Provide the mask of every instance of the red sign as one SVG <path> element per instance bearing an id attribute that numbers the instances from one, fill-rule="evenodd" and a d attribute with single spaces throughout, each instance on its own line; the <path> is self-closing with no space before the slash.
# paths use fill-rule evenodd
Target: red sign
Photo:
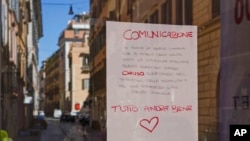
<path id="1" fill-rule="evenodd" d="M 81 104 L 77 103 L 75 105 L 75 110 L 80 110 L 80 105 Z"/>

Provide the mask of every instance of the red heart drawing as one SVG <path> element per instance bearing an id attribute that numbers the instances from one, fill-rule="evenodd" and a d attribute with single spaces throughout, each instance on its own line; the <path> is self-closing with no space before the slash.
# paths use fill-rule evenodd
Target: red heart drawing
<path id="1" fill-rule="evenodd" d="M 146 119 L 142 119 L 140 122 L 140 126 L 147 130 L 147 131 L 152 132 L 153 132 L 154 128 L 155 129 L 159 122 L 159 118 L 157 117 L 152 117 L 150 120 Z"/>

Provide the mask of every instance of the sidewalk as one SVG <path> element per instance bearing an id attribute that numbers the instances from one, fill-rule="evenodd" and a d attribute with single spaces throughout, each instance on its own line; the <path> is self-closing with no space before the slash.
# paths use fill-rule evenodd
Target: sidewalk
<path id="1" fill-rule="evenodd" d="M 86 128 L 86 137 L 87 139 L 83 141 L 106 141 L 106 132 L 101 130 L 95 130 L 88 126 Z"/>
<path id="2" fill-rule="evenodd" d="M 39 141 L 40 139 L 40 137 L 38 136 L 32 136 L 28 135 L 30 136 L 21 136 L 17 138 L 13 139 L 13 141 Z"/>
<path id="3" fill-rule="evenodd" d="M 13 139 L 13 141 L 39 141 L 40 139 L 40 131 L 38 130 L 28 129 L 30 130 L 24 131 L 22 132 L 21 135 L 18 136 Z"/>

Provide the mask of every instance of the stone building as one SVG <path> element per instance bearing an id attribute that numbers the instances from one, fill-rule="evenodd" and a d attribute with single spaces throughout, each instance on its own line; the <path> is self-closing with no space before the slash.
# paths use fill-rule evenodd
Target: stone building
<path id="1" fill-rule="evenodd" d="M 29 1 L 30 6 L 29 8 L 31 12 L 30 17 L 30 22 L 28 23 L 28 27 L 27 46 L 27 73 L 28 78 L 27 85 L 27 90 L 29 94 L 33 96 L 33 115 L 37 115 L 38 110 L 39 106 L 39 93 L 38 68 L 38 53 L 39 49 L 38 48 L 38 43 L 39 39 L 43 36 L 42 28 L 42 24 L 41 5 L 41 1 L 40 1 L 33 0 Z"/>
<path id="2" fill-rule="evenodd" d="M 51 55 L 45 62 L 44 64 L 45 76 L 46 74 L 45 81 L 44 89 L 45 91 L 45 114 L 48 116 L 53 116 L 53 113 L 54 109 L 59 109 L 60 107 L 60 95 L 59 91 L 60 83 L 60 76 L 59 78 L 60 72 L 59 66 L 60 62 L 60 51 L 59 49 Z"/>
<path id="3" fill-rule="evenodd" d="M 68 23 L 65 29 L 63 30 L 58 39 L 58 43 L 59 49 L 54 53 L 46 60 L 44 65 L 46 78 L 45 81 L 45 114 L 52 116 L 54 109 L 60 109 L 64 112 L 86 112 L 87 108 L 83 106 L 88 96 L 89 90 L 89 70 L 90 72 L 89 63 L 89 48 L 88 44 L 89 32 L 89 18 L 88 14 L 83 13 L 81 14 L 74 15 L 72 19 Z"/>
<path id="4" fill-rule="evenodd" d="M 88 14 L 82 13 L 80 14 L 76 14 L 68 23 L 67 27 L 62 32 L 58 40 L 58 44 L 60 48 L 60 76 L 59 74 L 60 80 L 60 108 L 65 112 L 72 112 L 79 111 L 75 109 L 76 104 L 81 107 L 88 92 L 87 88 L 83 89 L 84 82 L 88 87 L 88 79 L 89 75 L 88 64 L 84 64 L 86 60 L 88 62 L 88 58 L 89 50 L 87 42 L 88 42 L 89 22 Z M 80 98 L 82 99 L 77 100 L 77 97 Z M 85 61 L 84 59 L 87 57 Z"/>
<path id="5" fill-rule="evenodd" d="M 27 1 L 23 0 L 2 0 L 1 3 L 1 45 L 0 62 L 1 73 L 0 77 L 1 81 L 1 89 L 0 120 L 0 128 L 8 131 L 10 136 L 13 137 L 17 135 L 19 129 L 30 127 L 31 119 L 33 119 L 33 113 L 34 105 L 30 103 L 24 103 L 26 96 L 34 97 L 35 95 L 33 90 L 37 90 L 38 85 L 37 83 L 37 72 L 36 74 L 37 66 L 37 56 L 38 42 L 42 35 L 41 10 L 41 4 L 39 0 L 34 1 L 32 0 Z M 34 56 L 32 61 L 32 57 L 27 56 Z M 32 51 L 36 51 L 32 53 Z"/>
<path id="6" fill-rule="evenodd" d="M 45 92 L 46 88 L 45 90 L 46 82 L 46 72 L 45 68 L 46 66 L 46 62 L 44 61 L 43 60 L 42 65 L 39 71 L 39 108 L 37 109 L 44 111 L 45 109 L 45 99 L 46 97 L 45 98 L 46 94 Z"/>
<path id="7" fill-rule="evenodd" d="M 70 53 L 69 51 L 70 67 L 70 81 L 71 87 L 70 91 L 71 107 L 71 111 L 75 112 L 87 112 L 84 106 L 84 102 L 85 102 L 88 96 L 89 90 L 89 72 L 90 70 L 88 62 L 89 60 L 89 47 L 87 46 L 83 46 L 83 44 L 78 45 L 73 43 L 71 46 Z M 86 36 L 88 34 L 87 32 Z"/>

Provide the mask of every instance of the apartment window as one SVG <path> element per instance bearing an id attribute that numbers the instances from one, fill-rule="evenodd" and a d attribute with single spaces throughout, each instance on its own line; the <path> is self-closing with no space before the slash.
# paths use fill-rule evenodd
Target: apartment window
<path id="1" fill-rule="evenodd" d="M 117 14 L 115 9 L 109 12 L 109 16 L 110 20 L 115 21 L 117 20 Z"/>
<path id="2" fill-rule="evenodd" d="M 127 15 L 131 14 L 132 10 L 132 0 L 127 0 Z"/>
<path id="3" fill-rule="evenodd" d="M 103 27 L 101 32 L 101 36 L 102 42 L 101 41 L 103 47 L 104 46 L 106 45 L 106 29 L 107 28 Z"/>
<path id="4" fill-rule="evenodd" d="M 185 24 L 187 25 L 191 25 L 192 23 L 192 15 L 193 17 L 192 10 L 192 0 L 176 0 L 176 24 L 181 25 Z"/>
<path id="5" fill-rule="evenodd" d="M 93 7 L 93 10 L 90 12 L 92 12 L 91 17 L 95 19 L 93 20 L 97 20 L 95 18 L 99 17 L 98 16 L 98 8 L 95 4 Z"/>
<path id="6" fill-rule="evenodd" d="M 63 60 L 64 57 L 64 53 L 62 51 L 60 55 Z"/>
<path id="7" fill-rule="evenodd" d="M 74 35 L 77 36 L 79 34 L 79 30 L 78 29 L 74 29 Z"/>
<path id="8" fill-rule="evenodd" d="M 89 45 L 89 34 L 85 34 L 84 37 L 83 41 L 88 47 Z"/>
<path id="9" fill-rule="evenodd" d="M 101 7 L 103 8 L 105 4 L 107 1 L 108 0 L 102 0 L 101 3 Z"/>
<path id="10" fill-rule="evenodd" d="M 88 90 L 89 88 L 89 79 L 82 79 L 82 90 Z"/>
<path id="11" fill-rule="evenodd" d="M 71 68 L 72 64 L 72 58 L 70 56 L 69 61 L 69 68 Z"/>
<path id="12" fill-rule="evenodd" d="M 171 24 L 172 22 L 172 2 L 171 0 L 167 0 L 166 2 L 162 4 L 161 9 L 161 19 L 162 19 L 161 23 L 164 24 Z"/>
<path id="13" fill-rule="evenodd" d="M 160 11 L 156 10 L 155 11 L 150 17 L 150 22 L 153 23 L 158 23 L 159 19 L 159 15 L 158 17 L 159 13 L 159 12 Z"/>
<path id="14" fill-rule="evenodd" d="M 96 12 L 97 16 L 96 18 L 98 18 L 100 15 L 102 8 L 101 10 L 101 5 L 99 4 L 98 3 L 96 8 L 98 9 L 96 9 L 97 11 L 96 10 L 97 14 Z"/>
<path id="15" fill-rule="evenodd" d="M 19 50 L 17 53 L 17 61 L 18 59 L 17 63 L 17 67 L 21 72 L 22 67 L 21 69 L 21 60 L 22 58 L 21 57 L 22 55 Z"/>
<path id="16" fill-rule="evenodd" d="M 17 22 L 20 22 L 20 9 L 19 11 L 20 7 L 19 9 L 19 4 L 18 0 L 9 0 L 9 8 L 15 12 L 17 14 L 15 14 Z"/>
<path id="17" fill-rule="evenodd" d="M 83 66 L 89 65 L 89 55 L 84 55 L 83 58 L 82 62 L 83 60 Z"/>
<path id="18" fill-rule="evenodd" d="M 30 2 L 28 1 L 26 1 L 25 4 L 27 10 L 26 11 L 30 11 L 31 10 L 30 6 Z M 28 21 L 31 21 L 31 11 L 30 13 L 28 12 L 27 12 L 28 18 L 27 17 Z"/>
<path id="19" fill-rule="evenodd" d="M 220 0 L 212 0 L 212 16 L 213 18 L 219 15 L 220 13 Z"/>
<path id="20" fill-rule="evenodd" d="M 120 0 L 116 0 L 116 15 L 118 15 L 118 21 L 120 21 L 120 4 L 121 6 Z"/>
<path id="21" fill-rule="evenodd" d="M 188 25 L 192 25 L 192 19 L 193 15 L 192 11 L 193 7 L 192 4 L 193 6 L 192 0 L 184 0 L 185 4 L 185 8 L 184 6 L 185 10 L 185 19 L 184 17 L 185 21 L 185 24 Z"/>
<path id="22" fill-rule="evenodd" d="M 183 24 L 183 1 L 181 0 L 176 0 L 176 24 L 181 25 Z"/>
<path id="23" fill-rule="evenodd" d="M 71 82 L 68 82 L 68 90 L 71 91 L 72 90 L 72 86 Z"/>

